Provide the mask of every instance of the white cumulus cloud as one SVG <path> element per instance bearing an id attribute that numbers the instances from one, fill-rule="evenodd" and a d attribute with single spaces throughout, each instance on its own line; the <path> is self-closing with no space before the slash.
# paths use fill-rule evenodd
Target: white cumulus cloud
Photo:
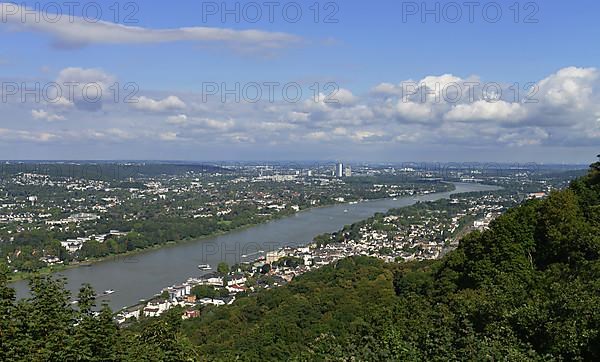
<path id="1" fill-rule="evenodd" d="M 137 102 L 130 103 L 133 108 L 140 110 L 152 112 L 162 112 L 172 110 L 184 109 L 186 105 L 181 99 L 176 96 L 169 96 L 161 100 L 156 100 L 143 96 L 142 96 L 137 99 Z"/>
<path id="2" fill-rule="evenodd" d="M 44 110 L 40 109 L 41 110 L 32 110 L 31 113 L 33 119 L 38 120 L 43 120 L 51 122 L 56 121 L 63 121 L 67 118 L 61 115 L 50 113 Z"/>

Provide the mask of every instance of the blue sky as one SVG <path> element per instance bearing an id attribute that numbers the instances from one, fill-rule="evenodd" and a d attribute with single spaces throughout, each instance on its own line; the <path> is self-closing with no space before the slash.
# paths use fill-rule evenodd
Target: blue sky
<path id="1" fill-rule="evenodd" d="M 261 21 L 252 22 L 242 14 L 237 24 L 232 14 L 221 20 L 222 2 L 181 1 L 171 2 L 138 2 L 136 12 L 126 1 L 118 3 L 118 17 L 108 2 L 77 2 L 74 23 L 47 21 L 57 8 L 66 19 L 69 7 L 64 2 L 20 1 L 18 11 L 40 9 L 40 20 L 24 19 L 5 3 L 0 24 L 0 78 L 5 82 L 51 82 L 64 79 L 102 83 L 102 87 L 133 82 L 139 87 L 135 95 L 144 99 L 137 106 L 103 100 L 101 107 L 81 107 L 81 102 L 62 108 L 42 102 L 3 101 L 4 121 L 0 126 L 1 152 L 8 158 L 155 158 L 182 159 L 325 159 L 404 161 L 502 160 L 584 162 L 592 160 L 600 144 L 597 68 L 600 56 L 598 16 L 600 5 L 593 1 L 475 2 L 472 23 L 464 2 L 343 1 L 318 3 L 320 20 L 315 23 L 313 2 L 275 2 L 273 21 L 269 21 L 268 8 L 261 4 Z M 340 88 L 341 104 L 331 105 L 306 99 L 293 105 L 283 101 L 248 103 L 202 102 L 203 82 L 227 83 L 299 82 L 307 99 L 313 83 L 333 82 Z M 525 106 L 521 100 L 487 104 L 462 98 L 458 103 L 402 100 L 401 82 L 411 81 L 420 86 L 425 79 L 443 86 L 451 82 L 501 83 L 505 97 L 512 82 L 537 84 L 539 103 Z M 296 24 L 286 20 L 282 10 L 285 5 L 292 15 L 298 6 L 303 12 Z M 440 8 L 439 24 L 430 13 L 422 22 L 423 6 L 432 9 Z M 98 20 L 93 9 L 102 9 L 102 24 L 83 20 L 86 3 L 90 20 Z M 456 16 L 453 3 L 463 12 L 454 24 L 447 18 Z M 248 2 L 228 2 L 227 9 L 247 6 Z M 503 12 L 495 24 L 485 19 L 496 17 L 498 7 Z M 181 28 L 209 28 L 192 34 Z M 325 23 L 327 14 L 337 23 Z M 170 34 L 159 33 L 167 28 L 175 31 Z M 73 148 L 83 150 L 71 157 Z"/>

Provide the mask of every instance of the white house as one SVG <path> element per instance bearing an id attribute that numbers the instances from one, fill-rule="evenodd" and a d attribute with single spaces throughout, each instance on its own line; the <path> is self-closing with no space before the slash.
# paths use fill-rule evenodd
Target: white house
<path id="1" fill-rule="evenodd" d="M 204 305 L 208 305 L 209 304 L 218 306 L 225 305 L 225 303 L 223 300 L 217 299 L 205 298 L 203 298 L 199 300 L 200 303 Z"/>

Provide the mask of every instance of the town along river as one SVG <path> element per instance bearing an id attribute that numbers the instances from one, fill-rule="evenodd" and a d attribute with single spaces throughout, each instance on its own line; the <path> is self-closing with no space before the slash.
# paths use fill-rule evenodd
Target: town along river
<path id="1" fill-rule="evenodd" d="M 352 204 L 341 204 L 302 211 L 294 215 L 230 233 L 198 240 L 180 243 L 126 257 L 120 256 L 84 267 L 74 268 L 55 273 L 54 277 L 67 277 L 67 287 L 75 297 L 82 283 L 90 283 L 99 295 L 108 290 L 114 290 L 114 293 L 99 298 L 98 305 L 105 301 L 114 310 L 136 304 L 142 299 L 147 299 L 160 292 L 162 288 L 183 282 L 190 277 L 196 277 L 209 272 L 198 270 L 198 264 L 208 264 L 214 269 L 220 261 L 227 261 L 230 265 L 236 262 L 256 259 L 264 251 L 272 250 L 285 246 L 298 246 L 308 244 L 318 234 L 337 231 L 345 226 L 368 218 L 379 212 L 385 212 L 391 209 L 412 205 L 419 201 L 433 201 L 445 198 L 454 193 L 460 193 L 497 190 L 499 187 L 470 183 L 455 183 L 456 189 L 450 192 L 443 192 L 413 197 L 401 197 L 396 200 L 390 199 L 371 200 Z M 16 289 L 18 298 L 28 294 L 28 281 L 19 281 L 11 285 Z"/>

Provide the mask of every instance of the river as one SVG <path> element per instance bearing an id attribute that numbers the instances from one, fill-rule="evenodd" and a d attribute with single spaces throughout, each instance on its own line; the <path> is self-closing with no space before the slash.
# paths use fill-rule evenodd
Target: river
<path id="1" fill-rule="evenodd" d="M 215 268 L 220 261 L 227 261 L 230 265 L 241 260 L 256 259 L 259 251 L 272 250 L 285 246 L 296 246 L 308 244 L 317 234 L 336 231 L 347 225 L 368 218 L 378 212 L 385 212 L 390 209 L 412 205 L 418 201 L 433 201 L 446 198 L 451 194 L 479 191 L 494 191 L 499 187 L 469 183 L 455 183 L 456 189 L 450 192 L 436 193 L 414 197 L 403 197 L 396 200 L 390 199 L 369 200 L 355 204 L 342 204 L 305 210 L 291 216 L 226 234 L 151 250 L 128 257 L 116 257 L 85 267 L 78 267 L 55 273 L 55 276 L 66 277 L 68 289 L 75 295 L 82 283 L 90 283 L 99 294 L 106 290 L 113 289 L 115 293 L 100 298 L 115 310 L 138 303 L 142 299 L 150 298 L 163 288 L 206 273 L 198 269 L 198 264 L 208 264 Z M 28 291 L 27 280 L 11 284 L 16 289 L 18 298 L 26 296 Z"/>

